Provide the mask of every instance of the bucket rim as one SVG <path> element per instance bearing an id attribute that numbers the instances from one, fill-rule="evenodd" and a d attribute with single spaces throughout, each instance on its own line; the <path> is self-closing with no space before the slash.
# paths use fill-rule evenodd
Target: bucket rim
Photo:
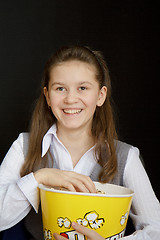
<path id="1" fill-rule="evenodd" d="M 41 184 L 38 185 L 39 189 L 44 190 L 49 192 L 53 192 L 62 194 L 77 195 L 85 196 L 102 197 L 107 197 L 122 198 L 133 197 L 134 193 L 131 189 L 127 188 L 126 187 L 113 184 L 108 183 L 104 183 L 105 184 L 110 187 L 120 189 L 124 191 L 124 193 L 122 194 L 113 194 L 105 193 L 107 194 L 96 193 L 89 193 L 79 192 L 75 192 L 64 190 L 55 189 L 54 187 L 51 187 Z M 99 189 L 103 191 L 103 189 L 100 189 L 100 184 L 103 186 L 103 183 L 99 183 L 100 182 L 94 182 L 96 186 Z"/>

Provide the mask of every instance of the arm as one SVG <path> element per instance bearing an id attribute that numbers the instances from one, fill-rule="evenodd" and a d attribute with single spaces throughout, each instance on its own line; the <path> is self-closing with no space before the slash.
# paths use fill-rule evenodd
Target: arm
<path id="1" fill-rule="evenodd" d="M 95 186 L 89 177 L 79 174 L 72 172 L 67 171 L 63 171 L 56 169 L 41 169 L 34 173 L 35 174 L 31 173 L 21 178 L 20 173 L 21 168 L 24 162 L 23 145 L 23 134 L 20 134 L 17 140 L 13 144 L 7 154 L 0 168 L 0 231 L 4 230 L 13 226 L 25 217 L 29 212 L 32 206 L 38 213 L 39 201 L 40 203 L 39 196 L 38 184 L 41 183 L 51 186 L 59 186 L 64 187 L 72 191 L 92 192 L 96 192 Z"/>
<path id="2" fill-rule="evenodd" d="M 11 227 L 17 223 L 22 219 L 28 214 L 30 210 L 32 205 L 35 210 L 38 211 L 39 201 L 39 194 L 37 188 L 38 184 L 33 175 L 33 173 L 29 174 L 22 178 L 20 176 L 20 170 L 24 162 L 23 147 L 23 134 L 20 134 L 18 138 L 12 145 L 4 159 L 0 167 L 0 231 Z"/>
<path id="3" fill-rule="evenodd" d="M 159 239 L 160 233 L 160 206 L 158 201 L 154 193 L 147 175 L 143 167 L 139 158 L 139 152 L 137 148 L 132 148 L 129 153 L 125 170 L 124 175 L 124 186 L 132 189 L 135 193 L 130 214 L 134 224 L 137 231 L 131 235 L 121 238 L 127 240 L 155 240 Z M 86 228 L 77 224 L 75 225 L 72 224 L 72 226 L 76 231 L 81 233 L 87 236 L 89 240 L 101 240 L 105 239 L 94 231 Z M 61 236 L 57 234 L 53 234 L 57 240 L 61 240 L 66 239 Z"/>
<path id="4" fill-rule="evenodd" d="M 160 235 L 160 205 L 155 195 L 148 177 L 142 164 L 139 158 L 139 152 L 137 148 L 132 147 L 132 148 L 129 152 L 127 162 L 124 173 L 124 186 L 125 186 L 133 190 L 135 194 L 134 194 L 132 206 L 130 215 L 137 231 L 131 235 L 123 238 L 129 240 L 141 240 L 139 239 L 148 240 L 157 240 Z"/>

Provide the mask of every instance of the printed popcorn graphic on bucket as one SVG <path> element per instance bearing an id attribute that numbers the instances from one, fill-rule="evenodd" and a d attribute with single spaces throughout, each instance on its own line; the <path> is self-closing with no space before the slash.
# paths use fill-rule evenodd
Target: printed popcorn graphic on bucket
<path id="1" fill-rule="evenodd" d="M 126 214 L 121 217 L 120 224 L 123 225 L 124 225 L 128 218 L 128 212 L 126 212 Z"/>
<path id="2" fill-rule="evenodd" d="M 85 227 L 89 227 L 92 229 L 96 230 L 104 226 L 105 220 L 104 218 L 100 218 L 98 213 L 94 210 L 89 212 L 88 212 L 85 214 L 83 218 L 79 218 L 75 221 L 79 224 L 84 226 Z M 66 238 L 66 239 L 75 240 L 87 240 L 87 237 L 79 233 L 74 230 L 68 230 L 71 229 L 71 225 L 72 221 L 69 218 L 65 217 L 60 217 L 57 219 L 57 223 L 58 227 L 62 228 L 63 227 L 67 229 L 69 229 L 64 232 L 60 232 L 60 235 Z M 123 231 L 115 235 L 108 238 L 105 239 L 107 240 L 115 240 L 123 237 L 125 232 L 125 230 L 123 230 Z M 50 230 L 47 231 L 45 228 L 44 235 L 44 239 L 47 240 L 52 240 L 52 234 Z M 127 220 L 128 216 L 128 212 L 127 212 L 121 217 L 120 221 L 120 225 L 124 225 Z"/>
<path id="3" fill-rule="evenodd" d="M 104 218 L 99 218 L 99 214 L 95 211 L 91 211 L 91 212 L 85 214 L 84 217 L 85 218 L 80 218 L 76 220 L 77 222 L 78 223 L 86 227 L 88 226 L 92 229 L 96 229 L 95 230 L 102 227 L 105 221 Z M 61 228 L 63 225 L 66 228 L 71 228 L 71 222 L 66 216 L 65 218 L 61 217 L 57 219 L 58 226 Z"/>
<path id="4" fill-rule="evenodd" d="M 88 212 L 82 217 L 84 218 L 78 218 L 76 221 L 77 223 L 86 227 L 88 226 L 89 227 L 92 229 L 97 230 L 99 228 L 103 227 L 104 222 L 105 224 L 105 220 L 104 218 L 100 218 L 98 213 L 94 210 L 89 212 Z M 68 239 L 79 240 L 87 240 L 86 236 L 82 235 L 83 234 L 78 233 L 74 230 L 71 231 L 61 232 L 60 235 Z M 57 219 L 57 223 L 60 228 L 64 227 L 68 229 L 71 228 L 71 222 L 72 222 L 69 218 L 65 217 L 60 217 Z"/>
<path id="5" fill-rule="evenodd" d="M 100 218 L 98 213 L 94 210 L 93 211 L 87 212 L 84 216 L 83 218 L 79 218 L 75 221 L 79 224 L 84 226 L 85 227 L 89 227 L 92 229 L 96 230 L 99 228 L 103 227 L 105 220 L 104 218 Z M 70 230 L 72 231 L 61 232 L 60 235 L 68 239 L 75 240 L 87 240 L 86 236 L 76 232 L 75 230 Z M 71 220 L 66 217 L 60 217 L 57 219 L 57 223 L 60 228 L 64 227 L 68 229 L 71 228 Z M 123 231 L 115 235 L 108 238 L 105 239 L 107 240 L 113 240 L 118 239 L 123 237 L 125 233 L 125 228 Z M 127 212 L 121 217 L 120 221 L 120 225 L 124 225 L 128 218 L 128 212 Z M 49 237 L 47 240 L 50 239 Z"/>
<path id="6" fill-rule="evenodd" d="M 68 218 L 64 218 L 60 217 L 59 219 L 58 217 L 57 223 L 58 221 L 58 226 L 61 227 L 63 227 L 64 225 L 64 227 L 69 229 L 70 227 L 71 229 L 71 222 Z"/>
<path id="7" fill-rule="evenodd" d="M 44 232 L 44 239 L 47 240 L 52 240 L 52 234 L 50 230 L 45 229 Z"/>
<path id="8" fill-rule="evenodd" d="M 87 237 L 79 233 L 72 228 L 72 222 L 76 222 L 81 225 L 95 231 L 103 237 L 108 240 L 115 240 L 123 238 L 129 214 L 133 194 L 132 190 L 120 186 L 109 184 L 102 184 L 94 181 L 96 188 L 107 193 L 108 194 L 97 194 L 73 192 L 58 190 L 60 189 L 49 188 L 40 184 L 41 204 L 43 222 L 44 236 L 44 240 L 55 240 L 54 235 L 52 235 L 56 232 L 67 239 L 74 240 L 88 240 Z"/>
<path id="9" fill-rule="evenodd" d="M 80 219 L 82 218 L 77 219 L 77 223 L 78 223 L 84 226 L 88 226 L 88 224 L 90 228 L 93 229 L 97 229 L 103 226 L 104 222 L 105 222 L 104 218 L 99 218 L 99 214 L 95 211 L 91 211 L 91 212 L 85 214 L 83 219 Z"/>

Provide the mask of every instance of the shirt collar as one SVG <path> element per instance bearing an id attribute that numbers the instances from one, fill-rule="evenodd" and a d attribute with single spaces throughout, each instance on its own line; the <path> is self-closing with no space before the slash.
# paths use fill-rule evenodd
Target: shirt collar
<path id="1" fill-rule="evenodd" d="M 56 129 L 56 124 L 53 124 L 51 127 L 44 136 L 42 142 L 42 157 L 44 157 L 44 156 L 47 152 L 50 147 L 51 143 L 53 139 L 53 137 L 54 135 L 57 139 L 56 133 L 57 127 Z"/>
<path id="2" fill-rule="evenodd" d="M 59 140 L 57 136 L 57 129 L 56 124 L 53 124 L 44 136 L 42 142 L 42 153 L 41 157 L 44 157 L 47 152 L 48 151 L 53 140 L 53 135 L 57 140 L 57 141 L 61 143 L 62 144 Z M 94 148 L 95 148 L 95 144 L 92 148 L 87 151 L 88 152 Z"/>

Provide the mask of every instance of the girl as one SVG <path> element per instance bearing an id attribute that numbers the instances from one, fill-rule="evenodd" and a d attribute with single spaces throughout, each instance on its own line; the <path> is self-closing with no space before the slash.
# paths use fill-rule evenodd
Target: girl
<path id="1" fill-rule="evenodd" d="M 139 152 L 137 148 L 118 141 L 114 123 L 111 105 L 111 87 L 108 69 L 102 55 L 96 51 L 92 51 L 89 47 L 75 46 L 70 47 L 64 47 L 57 51 L 47 62 L 44 70 L 41 93 L 36 105 L 33 115 L 31 123 L 30 133 L 21 133 L 16 141 L 12 145 L 3 162 L 0 169 L 0 230 L 9 229 L 3 232 L 3 237 L 11 235 L 13 240 L 13 230 L 18 232 L 16 238 L 21 235 L 21 239 L 43 239 L 43 232 L 39 225 L 42 225 L 40 215 L 41 211 L 38 212 L 39 204 L 39 197 L 38 184 L 42 183 L 46 185 L 53 186 L 64 187 L 71 191 L 92 192 L 97 192 L 92 181 L 110 182 L 119 185 L 125 186 L 132 189 L 135 193 L 130 215 L 137 231 L 123 239 L 158 239 L 160 232 L 160 206 L 153 191 L 148 178 L 139 158 Z M 103 239 L 102 237 L 73 223 L 73 227 L 79 231 L 86 234 L 90 240 Z M 55 234 L 55 239 L 63 239 L 63 237 Z"/>

